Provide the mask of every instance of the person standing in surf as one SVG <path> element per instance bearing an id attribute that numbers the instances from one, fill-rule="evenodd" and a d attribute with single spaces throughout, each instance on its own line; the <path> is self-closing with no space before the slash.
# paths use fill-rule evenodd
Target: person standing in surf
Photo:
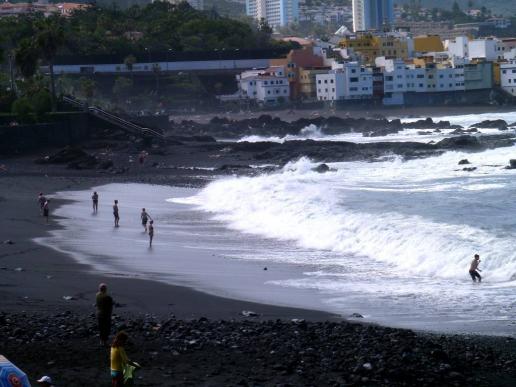
<path id="1" fill-rule="evenodd" d="M 480 262 L 480 258 L 478 254 L 475 254 L 473 261 L 472 261 L 470 266 L 469 273 L 474 283 L 478 277 L 478 282 L 481 282 L 482 278 L 481 275 L 477 272 L 481 271 L 478 267 Z"/>
<path id="2" fill-rule="evenodd" d="M 147 232 L 147 224 L 149 219 L 153 220 L 152 219 L 148 213 L 147 213 L 145 208 L 142 208 L 141 217 L 142 226 L 144 227 L 145 232 Z"/>
<path id="3" fill-rule="evenodd" d="M 152 244 L 154 233 L 154 231 L 153 220 L 151 220 L 148 228 L 149 240 L 149 248 L 153 247 L 152 246 Z"/>
<path id="4" fill-rule="evenodd" d="M 96 213 L 98 212 L 98 203 L 99 197 L 97 192 L 95 191 L 92 196 L 92 198 L 93 212 Z"/>
<path id="5" fill-rule="evenodd" d="M 45 217 L 47 225 L 49 222 L 49 201 L 47 200 L 45 200 L 45 202 L 43 206 L 43 216 Z"/>
<path id="6" fill-rule="evenodd" d="M 119 227 L 119 219 L 120 219 L 119 215 L 118 200 L 114 200 L 113 210 L 114 220 L 115 227 Z"/>
<path id="7" fill-rule="evenodd" d="M 43 208 L 46 201 L 47 200 L 45 196 L 44 196 L 42 192 L 40 192 L 38 196 L 38 203 L 40 207 L 40 214 L 43 215 Z"/>

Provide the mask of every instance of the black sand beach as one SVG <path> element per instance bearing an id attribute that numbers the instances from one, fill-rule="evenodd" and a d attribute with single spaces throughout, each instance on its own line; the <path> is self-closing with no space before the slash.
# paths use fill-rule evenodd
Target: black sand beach
<path id="1" fill-rule="evenodd" d="M 110 182 L 149 182 L 182 186 L 200 186 L 217 172 L 152 167 L 154 162 L 158 165 L 205 166 L 209 163 L 215 167 L 228 163 L 242 163 L 241 157 L 225 155 L 215 158 L 209 156 L 217 151 L 176 144 L 168 154 L 151 154 L 146 167 L 140 167 L 123 162 L 134 150 L 113 151 L 112 157 L 125 171 L 120 174 L 107 174 L 92 170 L 69 169 L 61 165 L 37 165 L 32 160 L 56 150 L 47 150 L 30 155 L 11 157 L 0 160 L 8 169 L 0 175 L 0 335 L 0 352 L 28 373 L 31 381 L 45 374 L 51 375 L 58 386 L 110 386 L 108 351 L 99 347 L 94 314 L 94 296 L 99 283 L 105 281 L 119 306 L 115 308 L 114 329 L 126 329 L 132 340 L 127 350 L 130 357 L 143 365 L 137 384 L 144 386 L 169 386 L 188 385 L 221 386 L 241 385 L 260 386 L 392 385 L 397 386 L 512 386 L 516 384 L 516 344 L 514 339 L 496 337 L 443 336 L 348 322 L 339 317 L 320 312 L 271 306 L 215 297 L 186 288 L 119 276 L 114 273 L 96 273 L 63 254 L 36 244 L 32 240 L 56 226 L 53 221 L 47 226 L 39 215 L 36 198 L 38 192 L 51 193 L 58 191 L 84 189 Z M 259 313 L 258 317 L 244 318 L 240 314 L 244 309 Z"/>

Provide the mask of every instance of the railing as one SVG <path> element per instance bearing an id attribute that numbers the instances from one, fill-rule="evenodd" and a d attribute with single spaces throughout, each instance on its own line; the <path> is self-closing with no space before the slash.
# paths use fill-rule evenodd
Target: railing
<path id="1" fill-rule="evenodd" d="M 128 131 L 146 135 L 149 135 L 160 138 L 164 138 L 163 134 L 159 132 L 149 128 L 143 127 L 106 111 L 98 107 L 94 106 L 88 106 L 87 103 L 82 102 L 74 98 L 66 96 L 63 96 L 63 100 L 64 102 L 89 112 L 102 119 L 123 129 Z"/>

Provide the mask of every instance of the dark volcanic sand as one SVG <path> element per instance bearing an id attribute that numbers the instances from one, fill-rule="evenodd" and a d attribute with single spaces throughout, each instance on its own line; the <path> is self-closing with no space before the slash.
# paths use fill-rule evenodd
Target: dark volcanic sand
<path id="1" fill-rule="evenodd" d="M 88 267 L 77 263 L 69 257 L 33 243 L 31 239 L 42 235 L 54 225 L 46 226 L 38 213 L 35 197 L 40 190 L 49 193 L 69 189 L 80 189 L 115 181 L 151 182 L 184 185 L 200 185 L 199 171 L 161 170 L 131 166 L 128 173 L 117 176 L 107 176 L 94 171 L 76 171 L 57 166 L 33 165 L 34 156 L 0 160 L 0 164 L 6 164 L 8 172 L 0 172 L 0 241 L 12 240 L 14 244 L 0 244 L 0 352 L 26 371 L 32 381 L 44 374 L 54 377 L 58 386 L 105 386 L 110 385 L 108 351 L 99 347 L 96 335 L 93 302 L 98 282 L 106 282 L 120 307 L 115 309 L 115 326 L 129 331 L 132 341 L 128 349 L 129 356 L 143 365 L 138 386 L 198 385 L 209 386 L 250 385 L 291 385 L 298 386 L 353 385 L 516 386 L 516 345 L 514 340 L 501 338 L 428 335 L 411 331 L 350 323 L 320 312 L 276 307 L 213 297 L 187 288 L 90 272 Z M 158 158 L 160 163 L 182 165 L 210 161 L 207 155 L 200 161 L 186 148 L 175 154 Z M 261 315 L 244 322 L 239 314 L 242 310 L 253 310 Z M 291 318 L 304 319 L 309 323 L 293 323 Z M 62 296 L 73 296 L 75 300 L 65 301 Z"/>

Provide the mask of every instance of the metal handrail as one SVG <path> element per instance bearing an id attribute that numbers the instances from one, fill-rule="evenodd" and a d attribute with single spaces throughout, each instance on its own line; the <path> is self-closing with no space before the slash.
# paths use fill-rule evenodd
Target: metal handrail
<path id="1" fill-rule="evenodd" d="M 138 125 L 132 122 L 126 120 L 118 116 L 108 112 L 98 107 L 94 106 L 89 106 L 85 103 L 73 98 L 67 96 L 63 96 L 63 101 L 70 104 L 74 105 L 88 111 L 93 114 L 102 118 L 109 122 L 128 130 L 137 131 L 157 137 L 164 138 L 164 135 L 152 129 Z"/>

